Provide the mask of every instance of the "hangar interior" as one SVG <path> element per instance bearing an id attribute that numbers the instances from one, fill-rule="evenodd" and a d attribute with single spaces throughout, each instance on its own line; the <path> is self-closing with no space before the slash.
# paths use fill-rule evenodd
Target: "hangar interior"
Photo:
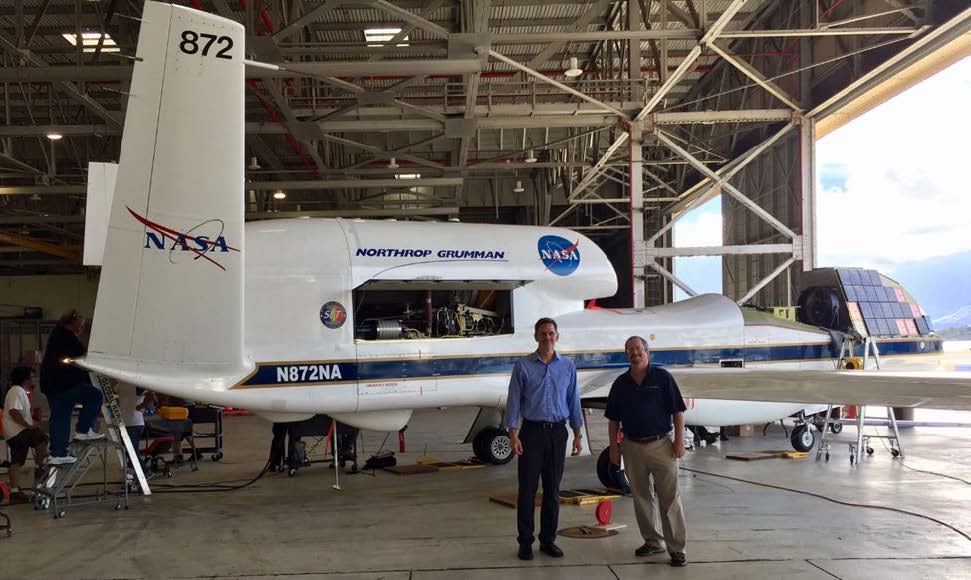
<path id="1" fill-rule="evenodd" d="M 606 251 L 621 281 L 617 295 L 600 303 L 621 308 L 672 303 L 676 286 L 693 295 L 673 264 L 679 256 L 721 256 L 724 294 L 738 302 L 768 306 L 793 304 L 801 272 L 815 267 L 815 142 L 870 108 L 969 53 L 971 10 L 963 0 L 267 0 L 181 0 L 177 3 L 223 16 L 246 26 L 246 58 L 279 66 L 246 68 L 246 218 L 327 217 L 553 225 L 584 232 Z M 515 471 L 507 468 L 470 481 L 469 474 L 451 473 L 438 480 L 442 495 L 385 478 L 352 478 L 342 495 L 328 495 L 331 471 L 298 478 L 283 498 L 255 487 L 235 494 L 158 496 L 120 515 L 93 509 L 61 521 L 23 511 L 23 541 L 39 546 L 40 565 L 22 548 L 8 559 L 23 576 L 240 577 L 261 575 L 378 578 L 496 577 L 535 578 L 546 577 L 541 566 L 513 568 L 509 514 L 481 509 L 483 489 L 515 487 Z M 38 306 L 49 321 L 71 306 L 93 313 L 99 268 L 82 266 L 88 162 L 118 162 L 142 6 L 141 0 L 8 0 L 0 4 L 0 315 L 18 319 L 26 306 Z M 971 574 L 967 535 L 929 522 L 840 510 L 782 494 L 765 497 L 747 486 L 696 472 L 683 480 L 699 544 L 691 573 L 812 578 Z M 862 477 L 841 487 L 845 465 L 826 464 L 820 492 L 847 502 L 874 496 L 888 504 L 905 482 L 928 487 L 928 495 L 902 500 L 903 508 L 969 528 L 968 516 L 945 509 L 968 499 L 965 488 L 874 461 L 875 480 Z M 627 530 L 623 545 L 602 545 L 557 567 L 557 578 L 639 578 L 643 562 L 629 556 L 637 540 Z M 179 477 L 190 484 L 248 478 L 264 454 L 260 419 L 247 416 L 228 429 L 246 455 Z M 689 211 L 721 195 L 724 244 L 714 247 L 676 247 L 672 226 Z M 49 322 L 4 324 L 3 375 L 29 351 L 40 351 Z M 468 423 L 427 412 L 428 428 L 412 439 L 448 459 L 469 453 L 440 439 L 459 440 Z M 969 473 L 965 439 L 938 435 L 908 442 L 929 455 L 958 440 L 959 444 L 929 463 Z M 749 471 L 733 466 L 732 475 L 795 486 L 820 475 L 806 464 L 781 476 L 765 464 Z M 97 550 L 75 562 L 60 555 L 84 545 L 93 527 L 112 551 L 137 543 L 153 552 L 116 557 Z M 719 456 L 698 454 L 693 465 L 698 471 L 724 469 Z M 567 478 L 589 481 L 590 461 L 567 467 Z M 580 507 L 564 517 L 579 526 L 593 515 Z M 413 532 L 437 526 L 452 530 L 446 538 Z M 174 564 L 161 555 L 173 547 L 187 557 Z M 353 555 L 364 544 L 375 544 L 371 560 Z M 203 154 L 219 142 L 187 144 Z M 633 526 L 630 503 L 617 510 Z M 661 578 L 674 573 L 659 565 L 650 570 Z M 283 550 L 261 550 L 276 541 L 287 544 Z M 751 439 L 739 446 L 753 451 L 761 444 Z"/>
<path id="2" fill-rule="evenodd" d="M 300 216 L 331 216 L 556 225 L 588 233 L 609 253 L 623 283 L 611 304 L 622 306 L 670 303 L 677 280 L 673 256 L 721 255 L 726 296 L 765 305 L 787 305 L 800 270 L 813 267 L 814 140 L 879 100 L 860 97 L 967 33 L 961 1 L 906 2 L 897 0 L 780 2 L 695 0 L 542 2 L 528 0 L 259 2 L 249 10 L 229 0 L 193 0 L 187 4 L 245 24 L 249 59 L 286 66 L 286 71 L 248 67 L 246 92 L 247 220 Z M 142 3 L 18 0 L 0 8 L 3 106 L 0 128 L 0 270 L 8 280 L 42 274 L 84 274 L 69 282 L 83 301 L 94 295 L 97 271 L 80 267 L 88 161 L 117 162 Z M 674 248 L 671 227 L 687 210 L 723 193 L 723 248 Z M 5 281 L 9 294 L 18 295 L 17 282 Z M 944 66 L 953 53 L 923 67 Z"/>

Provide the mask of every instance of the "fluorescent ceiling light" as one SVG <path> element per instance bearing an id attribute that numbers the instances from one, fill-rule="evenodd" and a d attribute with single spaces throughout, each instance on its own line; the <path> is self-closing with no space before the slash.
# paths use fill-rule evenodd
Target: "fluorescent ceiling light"
<path id="1" fill-rule="evenodd" d="M 401 32 L 401 28 L 377 28 L 373 29 L 365 29 L 364 34 L 369 47 L 381 47 L 395 36 Z M 408 42 L 409 38 L 406 34 L 396 46 L 401 47 L 409 46 Z"/>
<path id="2" fill-rule="evenodd" d="M 565 76 L 572 78 L 577 77 L 583 74 L 583 70 L 579 68 L 578 63 L 578 57 L 570 57 L 570 68 L 564 72 Z"/>
<path id="3" fill-rule="evenodd" d="M 395 175 L 395 178 L 404 180 L 411 179 L 419 179 L 422 175 L 418 173 L 401 173 Z"/>
<path id="4" fill-rule="evenodd" d="M 54 132 L 50 132 L 46 134 L 46 137 L 51 140 L 54 141 L 62 139 L 63 135 L 59 133 Z"/>
<path id="5" fill-rule="evenodd" d="M 101 37 L 101 32 L 84 32 L 80 35 L 84 53 L 94 53 Z M 104 36 L 101 52 L 120 52 L 120 48 L 107 32 Z M 64 33 L 62 36 L 73 46 L 77 46 L 77 38 L 75 34 L 71 33 Z"/>
<path id="6" fill-rule="evenodd" d="M 285 199 L 287 196 L 285 192 L 281 190 L 277 190 L 277 191 L 273 193 L 273 198 L 279 200 Z"/>

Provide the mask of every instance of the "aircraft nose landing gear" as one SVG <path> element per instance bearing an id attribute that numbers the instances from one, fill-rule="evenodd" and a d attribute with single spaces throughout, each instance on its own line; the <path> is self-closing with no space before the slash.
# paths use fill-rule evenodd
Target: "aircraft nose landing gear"
<path id="1" fill-rule="evenodd" d="M 803 423 L 795 427 L 792 432 L 790 439 L 792 446 L 796 451 L 807 452 L 813 448 L 816 439 L 815 434 L 808 423 Z"/>
<path id="2" fill-rule="evenodd" d="M 508 432 L 504 429 L 500 428 L 486 428 L 479 432 L 475 437 L 473 441 L 473 449 L 477 457 L 484 462 L 497 465 L 505 464 L 512 460 L 513 456 L 512 447 Z"/>

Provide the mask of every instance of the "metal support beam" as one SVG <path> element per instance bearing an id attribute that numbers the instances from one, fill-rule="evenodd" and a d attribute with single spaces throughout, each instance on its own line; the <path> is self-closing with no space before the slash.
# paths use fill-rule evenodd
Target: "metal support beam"
<path id="1" fill-rule="evenodd" d="M 589 26 L 590 22 L 602 14 L 610 4 L 610 0 L 598 0 L 592 3 L 570 28 L 570 35 L 586 31 Z M 553 41 L 541 50 L 538 54 L 529 60 L 527 64 L 530 68 L 537 69 L 552 57 L 557 52 L 563 48 L 567 41 Z M 494 37 L 492 42 L 497 42 Z"/>
<path id="2" fill-rule="evenodd" d="M 803 270 L 807 271 L 816 267 L 816 222 L 815 135 L 815 119 L 808 117 L 803 117 L 800 127 L 800 155 L 802 238 L 802 254 Z"/>
<path id="3" fill-rule="evenodd" d="M 286 211 L 278 212 L 249 212 L 245 215 L 247 220 L 264 219 L 279 219 L 304 217 L 315 218 L 332 218 L 339 217 L 350 218 L 359 217 L 363 218 L 370 217 L 397 217 L 420 216 L 458 216 L 460 212 L 459 207 L 431 207 L 427 208 L 378 208 L 368 209 L 352 208 L 332 210 L 291 212 Z"/>
<path id="4" fill-rule="evenodd" d="M 307 24 L 318 19 L 321 14 L 337 7 L 339 3 L 332 1 L 326 1 L 311 9 L 303 15 L 293 21 L 285 27 L 272 35 L 272 39 L 276 42 L 280 42 L 292 34 L 297 32 Z"/>
<path id="5" fill-rule="evenodd" d="M 692 29 L 679 29 L 657 30 L 616 30 L 564 32 L 542 32 L 526 34 L 496 34 L 492 36 L 492 44 L 514 44 L 518 45 L 535 44 L 554 42 L 594 42 L 605 41 L 667 39 L 680 40 L 696 40 L 703 31 Z"/>
<path id="6" fill-rule="evenodd" d="M 763 288 L 774 279 L 789 268 L 793 264 L 796 259 L 795 255 L 784 262 L 772 272 L 749 290 L 746 294 L 735 302 L 739 305 L 743 305 L 758 293 Z"/>
<path id="7" fill-rule="evenodd" d="M 801 107 L 780 87 L 775 83 L 767 78 L 750 64 L 739 58 L 734 56 L 719 46 L 717 42 L 713 42 L 708 45 L 708 48 L 719 55 L 725 60 L 782 102 L 795 111 L 800 111 Z"/>
<path id="8" fill-rule="evenodd" d="M 649 266 L 659 273 L 663 277 L 679 287 L 690 296 L 696 296 L 699 294 L 685 282 L 656 262 L 650 262 Z"/>
<path id="9" fill-rule="evenodd" d="M 884 27 L 880 28 L 874 27 L 872 28 L 847 28 L 767 30 L 749 30 L 725 32 L 717 36 L 724 39 L 759 38 L 800 37 L 847 36 L 872 35 L 907 35 L 916 34 L 924 31 L 928 27 Z"/>
<path id="10" fill-rule="evenodd" d="M 751 148 L 743 154 L 716 171 L 717 176 L 725 180 L 730 179 L 756 157 L 775 143 L 796 126 L 790 123 L 785 126 L 775 134 L 758 145 Z M 681 194 L 682 201 L 665 209 L 665 213 L 676 214 L 681 214 L 689 209 L 699 197 L 706 197 L 712 188 L 718 187 L 718 181 L 707 177 Z"/>
<path id="11" fill-rule="evenodd" d="M 792 254 L 794 249 L 793 244 L 764 244 L 717 246 L 677 247 L 671 248 L 643 247 L 639 252 L 645 259 L 654 258 L 710 256 L 739 255 Z"/>
<path id="12" fill-rule="evenodd" d="M 679 145 L 667 134 L 658 130 L 656 133 L 658 140 L 678 155 L 686 160 L 697 170 L 719 184 L 722 189 L 734 197 L 741 203 L 781 233 L 794 240 L 798 238 L 797 234 L 781 222 L 743 194 L 726 180 L 694 157 Z"/>
<path id="13" fill-rule="evenodd" d="M 395 16 L 403 21 L 418 27 L 426 31 L 435 36 L 448 38 L 450 31 L 428 20 L 405 9 L 390 3 L 385 0 L 373 0 L 372 5 L 376 8 L 384 11 Z"/>
<path id="14" fill-rule="evenodd" d="M 85 93 L 76 87 L 73 83 L 63 81 L 58 83 L 69 95 L 93 112 L 104 119 L 110 124 L 120 127 L 123 125 L 123 121 Z M 0 37 L 0 46 L 17 59 L 22 58 L 31 63 L 36 67 L 45 68 L 49 66 L 47 62 L 30 52 L 23 52 L 18 49 L 17 46 L 5 38 Z"/>
<path id="15" fill-rule="evenodd" d="M 628 194 L 631 201 L 629 209 L 631 260 L 632 307 L 637 308 L 642 308 L 646 305 L 644 270 L 638 272 L 633 262 L 633 250 L 644 238 L 643 162 L 643 140 L 641 124 L 636 122 L 630 126 L 628 175 L 629 173 Z"/>
<path id="16" fill-rule="evenodd" d="M 30 250 L 56 256 L 72 261 L 80 262 L 82 252 L 81 248 L 70 246 L 62 246 L 34 240 L 28 237 L 6 232 L 0 232 L 0 242 L 3 242 Z"/>
<path id="17" fill-rule="evenodd" d="M 622 111 L 589 96 L 528 67 L 493 50 L 489 50 L 489 55 L 529 75 L 568 93 L 578 97 L 607 111 L 611 112 L 624 119 L 629 119 L 628 115 Z"/>
<path id="18" fill-rule="evenodd" d="M 86 193 L 86 185 L 49 185 L 47 186 L 12 186 L 0 187 L 0 195 L 36 195 L 59 194 L 82 194 Z"/>
<path id="19" fill-rule="evenodd" d="M 269 181 L 251 182 L 246 184 L 246 189 L 267 191 L 284 190 L 350 189 L 400 188 L 421 187 L 460 186 L 465 182 L 462 177 L 443 177 L 441 178 L 394 179 L 360 179 L 332 180 L 328 181 L 320 180 L 296 181 Z"/>

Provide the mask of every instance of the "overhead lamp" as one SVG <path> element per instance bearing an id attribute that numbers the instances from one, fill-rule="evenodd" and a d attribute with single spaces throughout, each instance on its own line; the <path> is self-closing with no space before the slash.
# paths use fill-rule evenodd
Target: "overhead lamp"
<path id="1" fill-rule="evenodd" d="M 400 167 L 396 162 L 396 158 L 395 157 L 391 157 L 386 167 L 390 169 L 396 169 Z"/>
<path id="2" fill-rule="evenodd" d="M 383 47 L 397 35 L 401 32 L 401 28 L 374 28 L 364 30 L 365 39 L 368 47 Z M 398 47 L 407 47 L 409 38 L 407 34 L 395 45 Z"/>
<path id="3" fill-rule="evenodd" d="M 527 163 L 536 163 L 538 160 L 534 153 L 535 152 L 531 149 L 530 149 L 527 156 L 524 161 Z"/>
<path id="4" fill-rule="evenodd" d="M 120 52 L 120 48 L 115 41 L 109 34 L 95 31 L 89 31 L 81 33 L 81 42 L 83 53 L 95 53 L 100 42 L 102 53 Z M 78 38 L 76 34 L 72 33 L 64 33 L 62 36 L 73 46 L 78 46 Z"/>
<path id="5" fill-rule="evenodd" d="M 261 169 L 261 166 L 259 165 L 258 158 L 254 156 L 250 158 L 250 163 L 247 168 L 251 170 L 257 170 Z"/>
<path id="6" fill-rule="evenodd" d="M 63 138 L 63 135 L 59 133 L 54 132 L 50 132 L 46 134 L 47 138 L 53 141 L 59 140 Z"/>
<path id="7" fill-rule="evenodd" d="M 570 68 L 566 70 L 564 74 L 568 77 L 573 78 L 577 77 L 583 74 L 583 70 L 579 68 L 578 57 L 570 57 Z"/>
<path id="8" fill-rule="evenodd" d="M 273 193 L 273 198 L 279 200 L 285 199 L 287 196 L 285 192 L 281 190 L 278 190 Z"/>
<path id="9" fill-rule="evenodd" d="M 513 190 L 514 192 L 519 193 L 524 192 L 525 190 L 522 184 L 522 181 L 518 180 L 517 179 L 515 188 Z"/>

